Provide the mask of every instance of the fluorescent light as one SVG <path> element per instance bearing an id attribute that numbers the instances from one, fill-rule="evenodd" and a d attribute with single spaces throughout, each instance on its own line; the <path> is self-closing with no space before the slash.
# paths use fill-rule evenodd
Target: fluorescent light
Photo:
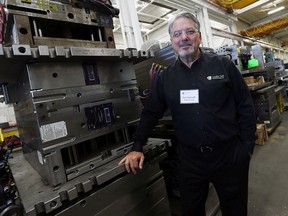
<path id="1" fill-rule="evenodd" d="M 142 28 L 139 30 L 142 32 L 148 32 L 149 30 L 150 29 Z"/>
<path id="2" fill-rule="evenodd" d="M 272 14 L 282 10 L 286 7 L 282 6 L 280 7 L 275 9 L 268 12 L 268 14 Z"/>

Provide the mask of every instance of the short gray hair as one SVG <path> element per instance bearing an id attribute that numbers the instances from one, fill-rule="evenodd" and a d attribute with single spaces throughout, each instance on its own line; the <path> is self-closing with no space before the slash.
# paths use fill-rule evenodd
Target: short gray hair
<path id="1" fill-rule="evenodd" d="M 188 12 L 183 12 L 181 13 L 180 13 L 175 16 L 169 20 L 168 25 L 168 30 L 170 37 L 172 34 L 172 26 L 173 26 L 175 21 L 180 18 L 186 18 L 191 20 L 196 24 L 196 28 L 200 33 L 200 24 L 197 18 L 192 14 Z"/>

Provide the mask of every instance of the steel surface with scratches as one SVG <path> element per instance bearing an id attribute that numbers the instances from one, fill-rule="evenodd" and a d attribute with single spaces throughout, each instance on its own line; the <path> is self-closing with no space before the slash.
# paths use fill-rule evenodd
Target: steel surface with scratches
<path id="1" fill-rule="evenodd" d="M 144 168 L 136 175 L 128 174 L 123 165 L 119 167 L 118 162 L 131 148 L 133 143 L 132 138 L 137 126 L 142 109 L 135 72 L 134 65 L 154 56 L 153 51 L 140 51 L 133 49 L 121 50 L 115 48 L 113 32 L 113 18 L 119 11 L 110 7 L 100 9 L 102 2 L 96 3 L 84 1 L 49 1 L 11 0 L 4 3 L 6 21 L 3 41 L 0 45 L 0 60 L 1 68 L 0 81 L 6 103 L 13 103 L 23 151 L 16 153 L 10 161 L 12 171 L 23 208 L 23 215 L 35 216 L 42 215 L 77 216 L 81 214 L 89 216 L 95 215 L 108 216 L 121 215 L 125 216 L 140 215 L 154 216 L 170 214 L 163 173 L 159 166 L 159 162 L 167 157 L 167 146 L 172 145 L 168 139 L 150 139 L 144 149 L 146 162 Z M 13 213 L 11 207 L 7 208 L 6 213 Z"/>

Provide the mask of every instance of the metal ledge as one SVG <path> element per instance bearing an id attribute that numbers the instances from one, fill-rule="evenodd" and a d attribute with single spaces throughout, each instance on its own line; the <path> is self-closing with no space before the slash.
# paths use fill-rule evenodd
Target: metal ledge
<path id="1" fill-rule="evenodd" d="M 49 62 L 54 61 L 69 62 L 73 62 L 77 61 L 81 62 L 86 61 L 94 61 L 98 60 L 107 61 L 127 61 L 132 62 L 135 64 L 145 60 L 148 58 L 154 57 L 153 51 L 138 51 L 134 49 L 128 49 L 124 50 L 120 49 L 102 48 L 91 48 L 71 47 L 67 48 L 62 46 L 50 47 L 46 46 L 42 46 L 32 47 L 29 45 L 22 44 L 9 46 L 4 46 L 0 44 L 0 64 L 1 66 L 0 83 L 7 83 L 12 84 L 16 83 L 18 75 L 22 72 L 26 64 L 37 62 Z"/>

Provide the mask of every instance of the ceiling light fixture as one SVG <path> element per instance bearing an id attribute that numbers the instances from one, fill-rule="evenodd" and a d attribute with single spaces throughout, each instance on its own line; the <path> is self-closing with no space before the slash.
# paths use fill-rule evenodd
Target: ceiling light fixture
<path id="1" fill-rule="evenodd" d="M 286 7 L 282 6 L 280 7 L 275 9 L 268 12 L 269 15 L 275 13 L 284 9 Z"/>

